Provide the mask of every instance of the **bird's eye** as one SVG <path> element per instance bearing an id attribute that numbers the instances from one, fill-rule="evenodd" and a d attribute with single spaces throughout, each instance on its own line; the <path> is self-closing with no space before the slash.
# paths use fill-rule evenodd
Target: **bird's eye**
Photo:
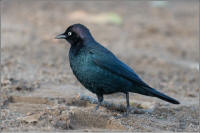
<path id="1" fill-rule="evenodd" d="M 68 32 L 68 36 L 71 36 L 72 34 L 72 32 Z"/>

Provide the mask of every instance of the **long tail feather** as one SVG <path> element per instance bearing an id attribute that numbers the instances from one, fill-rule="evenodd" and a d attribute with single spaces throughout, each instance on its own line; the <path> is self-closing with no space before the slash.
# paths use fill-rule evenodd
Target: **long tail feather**
<path id="1" fill-rule="evenodd" d="M 148 88 L 148 90 L 145 86 L 145 88 L 148 92 L 148 94 L 150 94 L 152 96 L 157 97 L 165 101 L 175 104 L 179 104 L 181 103 L 177 100 L 173 98 L 168 96 L 163 93 L 160 92 L 155 89 L 151 88 Z"/>

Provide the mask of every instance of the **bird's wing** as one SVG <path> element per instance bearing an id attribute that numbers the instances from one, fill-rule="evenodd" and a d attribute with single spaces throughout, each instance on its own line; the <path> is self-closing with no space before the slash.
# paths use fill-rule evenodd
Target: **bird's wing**
<path id="1" fill-rule="evenodd" d="M 137 86 L 142 89 L 138 92 L 141 94 L 157 97 L 161 99 L 169 102 L 175 104 L 179 104 L 179 101 L 164 94 L 149 86 L 141 80 L 137 74 L 129 67 L 118 59 L 109 51 L 103 47 L 98 48 L 100 49 L 92 49 L 89 51 L 92 55 L 92 61 L 98 66 L 109 71 L 126 79 L 132 82 L 136 86 Z"/>
<path id="2" fill-rule="evenodd" d="M 146 87 L 150 88 L 147 84 L 143 82 L 135 72 L 129 67 L 118 59 L 109 51 L 103 48 L 99 48 L 101 49 L 91 49 L 90 52 L 92 55 L 92 61 L 98 66 L 109 71 L 126 79 L 134 83 L 134 85 L 136 85 L 142 87 Z"/>

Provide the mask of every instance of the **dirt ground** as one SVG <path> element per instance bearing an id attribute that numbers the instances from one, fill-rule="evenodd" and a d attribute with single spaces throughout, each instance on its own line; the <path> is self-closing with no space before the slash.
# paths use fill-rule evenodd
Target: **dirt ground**
<path id="1" fill-rule="evenodd" d="M 199 21 L 199 5 L 198 1 L 158 3 L 133 1 L 119 2 L 106 1 L 102 2 L 94 2 L 88 1 L 84 2 L 62 1 L 32 1 L 27 2 L 23 1 L 4 1 L 1 4 L 1 70 L 0 111 L 0 131 L 110 131 L 175 131 L 194 132 L 199 130 L 199 71 L 198 67 L 199 53 L 198 39 L 199 35 L 198 27 Z M 131 108 L 131 112 L 127 118 L 124 115 L 125 99 L 124 94 L 119 93 L 105 96 L 105 101 L 113 105 L 113 108 L 102 106 L 96 113 L 94 110 L 95 106 L 95 102 L 88 101 L 87 96 L 91 99 L 96 99 L 96 96 L 84 88 L 75 78 L 69 66 L 68 53 L 70 45 L 63 40 L 55 40 L 54 37 L 58 34 L 63 32 L 70 24 L 79 23 L 86 25 L 90 30 L 96 40 L 112 51 L 122 60 L 136 71 L 142 79 L 153 87 L 179 100 L 181 105 L 173 105 L 159 99 L 135 94 L 130 94 Z"/>

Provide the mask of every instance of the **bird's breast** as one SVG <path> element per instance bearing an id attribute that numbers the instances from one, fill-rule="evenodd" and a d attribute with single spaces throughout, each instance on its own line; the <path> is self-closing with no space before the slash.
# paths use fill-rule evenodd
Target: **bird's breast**
<path id="1" fill-rule="evenodd" d="M 81 51 L 78 52 L 80 53 L 76 55 L 69 53 L 69 59 L 71 68 L 74 74 L 78 79 L 79 81 L 82 80 L 86 80 L 87 78 L 86 74 L 87 74 L 92 64 L 91 65 L 91 61 L 90 56 L 86 55 L 88 54 Z"/>

